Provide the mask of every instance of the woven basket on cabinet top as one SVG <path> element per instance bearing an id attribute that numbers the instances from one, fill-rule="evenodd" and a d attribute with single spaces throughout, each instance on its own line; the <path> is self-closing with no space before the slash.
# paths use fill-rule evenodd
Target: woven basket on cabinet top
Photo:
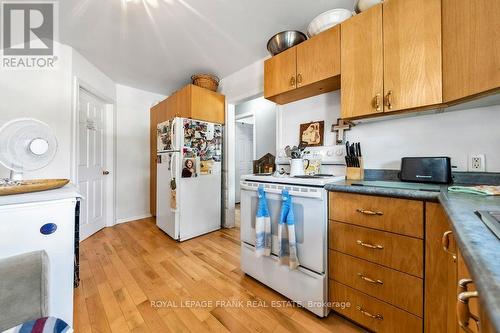
<path id="1" fill-rule="evenodd" d="M 193 85 L 195 85 L 216 92 L 218 88 L 219 84 L 219 78 L 213 75 L 207 74 L 196 74 L 191 77 Z"/>

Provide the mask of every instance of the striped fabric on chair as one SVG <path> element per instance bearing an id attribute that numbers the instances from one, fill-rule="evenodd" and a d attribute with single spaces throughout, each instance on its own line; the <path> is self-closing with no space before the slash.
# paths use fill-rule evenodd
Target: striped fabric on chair
<path id="1" fill-rule="evenodd" d="M 3 332 L 6 333 L 71 333 L 74 331 L 62 320 L 57 318 L 51 317 L 46 317 L 26 322 L 20 325 Z"/>

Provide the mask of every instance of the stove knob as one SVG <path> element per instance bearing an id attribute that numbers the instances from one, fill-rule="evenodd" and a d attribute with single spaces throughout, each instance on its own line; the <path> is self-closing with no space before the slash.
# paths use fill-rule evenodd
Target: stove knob
<path id="1" fill-rule="evenodd" d="M 336 155 L 338 156 L 342 156 L 343 154 L 343 153 L 342 149 L 338 149 L 337 151 L 336 149 Z"/>
<path id="2" fill-rule="evenodd" d="M 329 150 L 328 152 L 327 150 L 327 156 L 331 157 L 332 155 L 333 157 L 333 151 Z"/>

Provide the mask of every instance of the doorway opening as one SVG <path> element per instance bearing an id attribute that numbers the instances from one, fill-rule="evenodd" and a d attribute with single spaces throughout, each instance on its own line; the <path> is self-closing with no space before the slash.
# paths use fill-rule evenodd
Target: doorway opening
<path id="1" fill-rule="evenodd" d="M 257 161 L 269 154 L 276 156 L 276 104 L 266 100 L 262 96 L 254 99 L 243 102 L 235 106 L 235 153 L 234 157 L 235 179 L 234 185 L 235 201 L 235 224 L 238 228 L 241 220 L 240 212 L 241 189 L 240 184 L 241 177 L 250 174 L 262 172 L 258 165 Z"/>

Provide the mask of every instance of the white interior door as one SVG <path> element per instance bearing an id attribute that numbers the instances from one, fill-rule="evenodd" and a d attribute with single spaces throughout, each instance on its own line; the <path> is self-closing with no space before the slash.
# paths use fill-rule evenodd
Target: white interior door
<path id="1" fill-rule="evenodd" d="M 78 115 L 79 119 L 78 130 L 78 187 L 84 198 L 81 203 L 80 224 L 80 239 L 83 240 L 106 226 L 105 203 L 105 187 L 104 174 L 105 168 L 104 164 L 105 158 L 105 132 L 106 128 L 105 119 L 105 102 L 83 89 L 79 90 L 79 100 Z"/>
<path id="2" fill-rule="evenodd" d="M 254 155 L 253 148 L 254 147 L 253 140 L 253 125 L 245 122 L 237 122 L 236 127 L 236 136 L 237 140 L 236 155 L 237 159 L 236 168 L 236 185 L 235 202 L 238 203 L 240 202 L 240 194 L 241 190 L 240 185 L 240 179 L 242 175 L 250 174 L 253 173 L 253 159 Z"/>

